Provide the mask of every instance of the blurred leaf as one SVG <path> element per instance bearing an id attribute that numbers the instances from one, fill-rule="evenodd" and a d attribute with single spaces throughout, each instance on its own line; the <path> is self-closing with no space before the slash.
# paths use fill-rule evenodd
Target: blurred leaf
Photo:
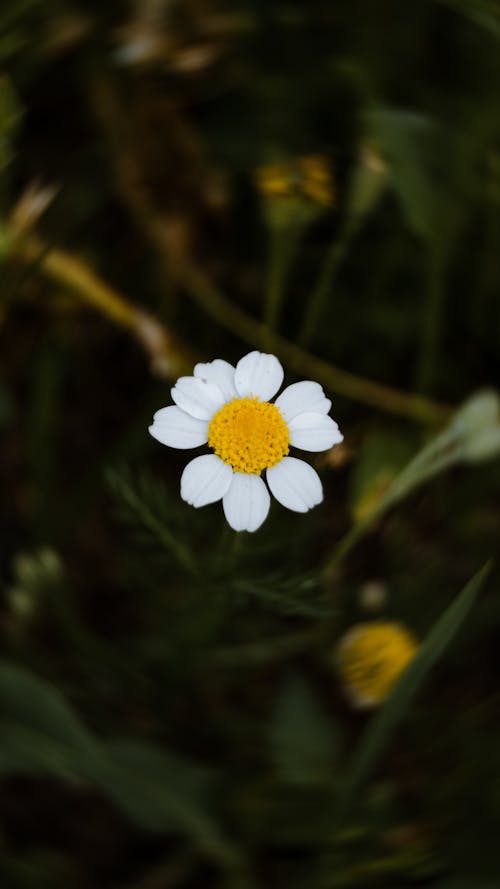
<path id="1" fill-rule="evenodd" d="M 218 825 L 206 809 L 206 798 L 210 776 L 202 767 L 186 758 L 171 754 L 162 749 L 144 742 L 120 740 L 106 743 L 107 762 L 98 777 L 98 782 L 108 795 L 131 820 L 144 829 L 156 832 L 180 832 L 191 836 L 208 855 L 232 868 L 238 866 L 238 853 L 223 836 Z"/>
<path id="2" fill-rule="evenodd" d="M 234 851 L 225 843 L 215 823 L 204 811 L 204 797 L 206 793 L 208 777 L 204 769 L 188 760 L 142 742 L 129 741 L 101 742 L 92 736 L 78 719 L 55 688 L 27 671 L 4 663 L 0 667 L 0 707 L 4 718 L 0 726 L 0 773 L 10 774 L 47 772 L 58 777 L 80 777 L 95 783 L 137 824 L 145 829 L 161 832 L 173 829 L 193 836 L 207 852 L 217 858 L 232 862 Z"/>
<path id="3" fill-rule="evenodd" d="M 333 763 L 338 753 L 340 741 L 337 729 L 324 712 L 313 690 L 308 683 L 300 674 L 292 673 L 286 679 L 280 690 L 275 706 L 269 732 L 269 739 L 272 757 L 277 773 L 283 782 L 293 784 L 320 784 L 331 776 Z"/>
<path id="4" fill-rule="evenodd" d="M 497 3 L 491 0 L 438 0 L 443 4 L 461 13 L 490 32 L 496 38 L 500 38 L 500 9 Z"/>
<path id="5" fill-rule="evenodd" d="M 469 150 L 466 134 L 461 131 L 452 131 L 439 122 L 421 113 L 397 108 L 381 107 L 368 112 L 365 118 L 369 136 L 388 163 L 388 172 L 395 190 L 399 197 L 409 226 L 435 250 L 437 246 L 446 248 L 455 232 L 463 215 L 463 206 L 458 194 L 458 184 L 470 183 L 472 179 L 472 169 L 462 170 Z"/>
<path id="6" fill-rule="evenodd" d="M 0 878 L 2 887 L 10 889 L 66 889 L 70 884 L 73 889 L 83 889 L 84 885 L 81 864 L 75 860 L 71 861 L 69 849 L 59 852 L 37 844 L 33 846 L 4 850 L 0 849 Z"/>
<path id="7" fill-rule="evenodd" d="M 336 788 L 332 781 L 316 782 L 309 784 L 279 780 L 271 781 L 262 781 L 257 777 L 252 785 L 239 792 L 236 803 L 238 821 L 253 845 L 263 845 L 268 849 L 273 846 L 293 848 L 322 847 L 331 843 L 332 833 L 331 829 L 337 807 Z"/>
<path id="8" fill-rule="evenodd" d="M 395 478 L 411 458 L 414 447 L 409 439 L 403 437 L 394 430 L 388 431 L 381 431 L 375 430 L 367 435 L 363 443 L 359 457 L 354 468 L 351 484 L 351 508 L 355 519 L 360 520 L 368 513 L 375 508 L 389 488 Z"/>
<path id="9" fill-rule="evenodd" d="M 415 232 L 426 239 L 433 236 L 435 229 L 437 209 L 437 193 L 425 167 L 424 158 L 429 152 L 428 143 L 433 134 L 433 125 L 429 118 L 422 114 L 399 109 L 379 108 L 368 113 L 367 117 L 368 131 L 388 162 L 390 175 L 403 207 L 409 224 Z"/>
<path id="10" fill-rule="evenodd" d="M 107 742 L 106 751 L 109 755 L 109 770 L 105 770 L 101 779 L 109 794 L 132 819 L 146 829 L 158 831 L 175 829 L 179 824 L 193 825 L 195 832 L 202 823 L 201 812 L 212 776 L 198 764 L 186 758 L 168 752 L 150 743 L 121 739 Z"/>
<path id="11" fill-rule="evenodd" d="M 429 671 L 444 652 L 465 619 L 477 596 L 479 591 L 491 568 L 491 563 L 487 563 L 467 584 L 436 623 L 414 658 L 397 683 L 384 705 L 370 723 L 352 759 L 347 779 L 346 802 L 349 805 L 360 786 L 366 779 L 375 766 L 378 759 L 393 733 L 395 727 L 405 714 L 415 694 L 423 683 Z"/>
<path id="12" fill-rule="evenodd" d="M 459 409 L 454 416 L 451 426 L 460 442 L 460 452 L 463 459 L 468 462 L 480 462 L 489 460 L 500 455 L 500 399 L 496 391 L 488 389 L 484 389 L 472 395 Z"/>
<path id="13" fill-rule="evenodd" d="M 3 663 L 0 667 L 0 706 L 3 718 L 9 720 L 13 727 L 16 723 L 21 729 L 34 732 L 65 748 L 75 767 L 87 768 L 90 762 L 101 756 L 99 745 L 81 723 L 55 687 L 25 670 Z M 0 736 L 0 755 L 4 755 L 2 734 Z"/>
<path id="14" fill-rule="evenodd" d="M 478 462 L 489 460 L 500 454 L 500 403 L 497 394 L 492 390 L 481 390 L 465 402 L 455 413 L 446 427 L 423 447 L 396 476 L 390 479 L 388 472 L 383 478 L 379 489 L 376 481 L 369 509 L 364 510 L 358 521 L 333 549 L 323 568 L 324 576 L 342 560 L 380 517 L 426 482 L 460 462 Z M 389 453 L 393 447 L 389 445 Z"/>
<path id="15" fill-rule="evenodd" d="M 43 775 L 47 773 L 66 778 L 74 778 L 76 774 L 83 767 L 78 754 L 67 742 L 51 736 L 44 731 L 37 728 L 28 727 L 14 721 L 0 720 L 0 775 L 25 774 Z"/>

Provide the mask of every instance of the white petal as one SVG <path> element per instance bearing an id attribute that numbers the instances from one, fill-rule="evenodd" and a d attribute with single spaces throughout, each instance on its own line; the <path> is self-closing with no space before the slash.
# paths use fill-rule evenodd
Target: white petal
<path id="1" fill-rule="evenodd" d="M 305 512 L 321 502 L 323 498 L 322 484 L 317 473 L 310 465 L 299 459 L 291 457 L 286 457 L 267 471 L 267 481 L 272 494 L 284 507 L 297 512 Z"/>
<path id="2" fill-rule="evenodd" d="M 270 507 L 270 497 L 265 484 L 258 474 L 234 473 L 231 485 L 223 499 L 223 507 L 226 519 L 231 527 L 237 531 L 255 531 L 260 527 L 266 518 Z"/>
<path id="3" fill-rule="evenodd" d="M 203 420 L 209 420 L 224 405 L 224 397 L 219 387 L 212 383 L 193 377 L 180 377 L 171 391 L 172 398 L 178 407 L 193 417 Z"/>
<path id="4" fill-rule="evenodd" d="M 340 443 L 343 439 L 337 424 L 330 416 L 318 413 L 302 413 L 288 423 L 290 434 L 290 441 L 293 446 L 304 450 L 317 452 L 329 449 L 335 444 Z"/>
<path id="5" fill-rule="evenodd" d="M 267 401 L 273 397 L 279 389 L 283 380 L 284 373 L 281 364 L 274 355 L 261 353 L 257 351 L 253 351 L 242 358 L 237 364 L 235 374 L 235 385 L 239 395 L 243 397 L 258 397 L 263 401 Z"/>
<path id="6" fill-rule="evenodd" d="M 231 400 L 238 395 L 234 383 L 235 368 L 227 362 L 221 359 L 216 359 L 208 363 L 200 363 L 195 366 L 194 371 L 194 376 L 202 380 L 216 384 L 221 391 L 226 402 Z"/>
<path id="7" fill-rule="evenodd" d="M 197 457 L 186 465 L 181 477 L 181 498 L 196 508 L 219 501 L 226 493 L 231 483 L 233 476 L 232 468 L 213 453 Z"/>
<path id="8" fill-rule="evenodd" d="M 310 381 L 302 381 L 291 385 L 286 388 L 276 400 L 275 404 L 278 406 L 284 418 L 287 422 L 291 421 L 294 417 L 301 413 L 309 412 L 327 414 L 331 407 L 331 401 L 325 397 L 323 390 L 320 384 Z"/>
<path id="9" fill-rule="evenodd" d="M 180 449 L 185 449 L 197 447 L 207 442 L 208 434 L 208 422 L 190 416 L 176 406 L 172 405 L 161 409 L 154 414 L 153 423 L 149 428 L 150 434 L 163 444 Z"/>

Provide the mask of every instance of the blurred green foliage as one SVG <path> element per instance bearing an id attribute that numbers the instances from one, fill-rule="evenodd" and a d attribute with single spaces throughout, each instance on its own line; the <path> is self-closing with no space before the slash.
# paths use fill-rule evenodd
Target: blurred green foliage
<path id="1" fill-rule="evenodd" d="M 0 428 L 2 439 L 0 518 L 0 885 L 6 889 L 191 889 L 195 887 L 319 889 L 494 889 L 499 883 L 500 760 L 498 567 L 481 568 L 499 550 L 500 432 L 498 385 L 500 370 L 500 4 L 494 0 L 423 0 L 417 4 L 272 0 L 136 0 L 7 0 L 0 7 Z M 314 461 L 324 480 L 325 502 L 306 517 L 274 507 L 256 535 L 231 534 L 217 505 L 196 512 L 180 500 L 178 486 L 186 455 L 162 448 L 146 434 L 153 411 L 169 403 L 172 380 L 199 359 L 237 361 L 251 347 L 277 352 L 287 377 L 318 379 L 327 389 L 346 443 Z M 335 647 L 346 630 L 369 617 L 402 621 L 423 641 L 418 654 L 382 708 L 374 714 L 353 712 L 335 669 Z M 315 158 L 336 184 L 330 199 L 317 206 L 298 174 L 306 158 Z M 259 192 L 257 170 L 284 165 L 279 197 Z"/>

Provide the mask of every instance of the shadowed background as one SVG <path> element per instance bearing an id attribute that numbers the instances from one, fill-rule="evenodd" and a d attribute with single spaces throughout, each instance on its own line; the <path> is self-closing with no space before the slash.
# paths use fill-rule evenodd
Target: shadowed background
<path id="1" fill-rule="evenodd" d="M 491 889 L 498 885 L 498 825 L 500 816 L 499 629 L 498 569 L 480 571 L 499 548 L 500 424 L 497 388 L 500 369 L 500 4 L 494 0 L 426 0 L 403 8 L 400 3 L 180 0 L 5 0 L 0 9 L 0 642 L 0 884 L 7 889 L 178 889 L 256 887 Z M 170 403 L 170 387 L 197 362 L 221 357 L 233 363 L 253 348 L 279 356 L 287 383 L 312 378 L 324 386 L 346 441 L 312 461 L 323 479 L 325 502 L 307 516 L 294 514 L 273 503 L 268 521 L 253 535 L 231 533 L 218 505 L 195 511 L 179 499 L 179 477 L 189 455 L 162 447 L 146 433 L 154 411 Z M 387 636 L 340 663 L 339 644 L 353 628 L 383 621 Z M 359 709 L 351 684 L 358 677 L 379 699 L 370 710 Z"/>

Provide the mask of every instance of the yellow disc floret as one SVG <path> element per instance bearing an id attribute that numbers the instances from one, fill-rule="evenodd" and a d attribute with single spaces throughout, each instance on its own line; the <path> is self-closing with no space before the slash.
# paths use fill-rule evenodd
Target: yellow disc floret
<path id="1" fill-rule="evenodd" d="M 290 436 L 287 425 L 276 405 L 261 401 L 256 397 L 246 397 L 240 399 L 236 398 L 222 407 L 214 416 L 209 424 L 208 437 L 208 444 L 223 461 L 231 466 L 234 472 L 253 474 L 259 474 L 265 469 L 273 466 L 289 453 Z"/>
<path id="2" fill-rule="evenodd" d="M 355 625 L 343 638 L 337 648 L 336 658 L 343 682 L 348 693 L 358 706 L 375 706 L 385 699 L 401 674 L 418 651 L 418 643 L 410 630 L 397 622 L 374 621 Z"/>

